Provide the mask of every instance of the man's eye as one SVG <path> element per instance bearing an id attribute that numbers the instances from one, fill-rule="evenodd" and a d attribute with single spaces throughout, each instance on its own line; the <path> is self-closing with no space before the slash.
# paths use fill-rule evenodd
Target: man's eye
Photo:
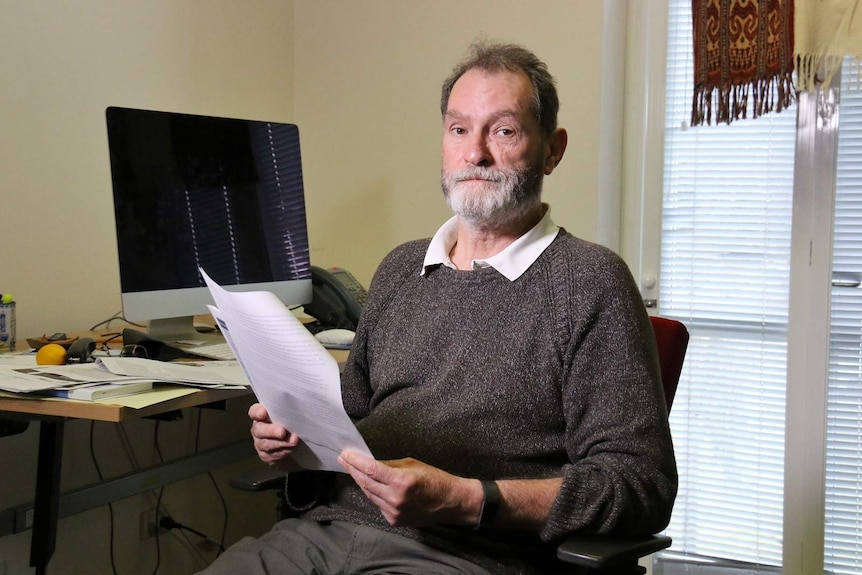
<path id="1" fill-rule="evenodd" d="M 509 137 L 513 136 L 516 132 L 512 129 L 508 128 L 501 128 L 497 130 L 497 134 L 501 136 Z"/>
<path id="2" fill-rule="evenodd" d="M 466 133 L 465 129 L 461 127 L 452 127 L 451 130 L 452 133 L 458 135 L 462 135 Z"/>

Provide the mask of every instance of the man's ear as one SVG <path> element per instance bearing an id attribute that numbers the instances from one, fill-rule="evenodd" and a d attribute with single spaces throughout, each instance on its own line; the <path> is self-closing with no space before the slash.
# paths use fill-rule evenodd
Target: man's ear
<path id="1" fill-rule="evenodd" d="M 567 145 L 568 138 L 566 130 L 562 128 L 557 128 L 548 140 L 549 152 L 546 158 L 544 166 L 544 175 L 550 175 L 562 159 Z"/>

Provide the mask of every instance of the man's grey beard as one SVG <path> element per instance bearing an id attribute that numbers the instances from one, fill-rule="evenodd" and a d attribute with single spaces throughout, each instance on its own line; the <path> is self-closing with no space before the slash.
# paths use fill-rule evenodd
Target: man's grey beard
<path id="1" fill-rule="evenodd" d="M 471 227 L 484 230 L 496 230 L 503 229 L 522 220 L 532 212 L 541 204 L 541 194 L 543 175 L 542 171 L 531 166 L 520 169 L 500 170 L 476 166 L 448 173 L 441 172 L 441 185 L 449 207 L 459 218 Z M 471 190 L 460 184 L 463 180 L 478 179 L 487 180 L 478 188 L 475 181 L 470 183 Z"/>

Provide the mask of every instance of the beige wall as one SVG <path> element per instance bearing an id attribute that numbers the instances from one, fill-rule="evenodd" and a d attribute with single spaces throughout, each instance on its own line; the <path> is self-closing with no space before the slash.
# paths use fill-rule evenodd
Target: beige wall
<path id="1" fill-rule="evenodd" d="M 253 5 L 235 0 L 159 0 L 146 2 L 106 0 L 39 2 L 3 0 L 0 21 L 0 214 L 0 234 L 5 249 L 0 250 L 0 292 L 12 292 L 17 300 L 18 338 L 89 327 L 121 309 L 104 111 L 109 105 L 286 121 L 293 119 L 292 5 L 282 0 L 255 0 Z"/>
<path id="2" fill-rule="evenodd" d="M 313 261 L 319 265 L 346 265 L 365 283 L 385 253 L 402 241 L 431 235 L 449 214 L 439 189 L 440 137 L 439 86 L 455 62 L 464 56 L 470 43 L 478 36 L 525 44 L 545 60 L 558 81 L 561 100 L 560 124 L 570 130 L 569 148 L 561 166 L 546 182 L 546 199 L 553 204 L 555 221 L 587 239 L 596 239 L 598 202 L 603 2 L 592 0 L 545 0 L 539 4 L 512 0 L 361 1 L 321 0 L 295 3 L 295 110 L 301 133 Z"/>
<path id="3" fill-rule="evenodd" d="M 18 303 L 18 338 L 89 327 L 121 310 L 104 110 L 111 105 L 285 121 L 293 119 L 293 3 L 280 0 L 103 0 L 31 2 L 27 0 L 0 0 L 0 239 L 0 291 L 13 293 Z M 108 509 L 104 507 L 61 520 L 56 553 L 49 571 L 53 575 L 110 572 Z M 158 461 L 152 447 L 157 424 L 151 420 L 94 426 L 95 450 L 105 475 L 123 474 L 133 469 L 122 435 L 141 466 Z M 128 498 L 114 504 L 117 572 L 151 574 L 157 564 L 154 539 L 139 543 L 139 512 L 155 506 L 155 495 Z M 0 438 L 0 509 L 32 501 L 38 427 L 33 425 L 23 436 Z M 207 475 L 167 487 L 163 501 L 177 520 L 219 538 L 223 508 Z M 220 469 L 215 476 L 228 499 L 231 541 L 244 533 L 264 530 L 274 520 L 274 495 L 244 496 L 228 489 L 226 480 L 238 467 Z M 85 485 L 98 479 L 88 449 L 90 426 L 84 421 L 67 425 L 63 471 L 63 489 Z M 203 409 L 202 449 L 233 438 L 249 437 L 243 402 L 236 402 L 227 413 Z M 192 573 L 214 555 L 170 535 L 161 538 L 161 573 Z M 181 421 L 163 422 L 157 429 L 165 458 L 188 453 L 193 447 L 198 413 L 189 411 Z M 29 575 L 29 531 L 0 538 L 0 565 L 5 562 L 8 575 Z"/>
<path id="4" fill-rule="evenodd" d="M 313 262 L 350 268 L 366 283 L 382 256 L 401 241 L 432 234 L 448 213 L 439 191 L 440 122 L 438 108 L 440 82 L 477 36 L 524 43 L 545 59 L 558 81 L 562 104 L 559 122 L 570 130 L 569 148 L 561 166 L 546 182 L 546 194 L 559 224 L 588 239 L 599 239 L 600 183 L 608 162 L 598 152 L 619 137 L 618 131 L 600 128 L 601 106 L 611 95 L 602 93 L 603 11 L 620 0 L 543 0 L 541 10 L 517 0 L 428 0 L 302 1 L 294 3 L 275 0 L 245 4 L 236 0 L 131 2 L 88 0 L 85 10 L 76 2 L 41 3 L 5 2 L 0 39 L 0 206 L 0 228 L 7 249 L 0 251 L 0 292 L 13 292 L 18 303 L 18 339 L 93 325 L 121 310 L 104 117 L 105 106 L 114 105 L 292 122 L 300 124 Z"/>
<path id="5" fill-rule="evenodd" d="M 519 0 L 205 0 L 103 0 L 39 2 L 0 0 L 0 239 L 0 291 L 16 294 L 19 338 L 88 327 L 121 310 L 103 109 L 115 105 L 291 122 L 300 124 L 313 263 L 346 266 L 367 283 L 381 257 L 399 242 L 431 234 L 448 215 L 439 191 L 440 122 L 438 104 L 440 82 L 476 36 L 524 43 L 546 61 L 557 78 L 562 102 L 560 124 L 570 129 L 569 149 L 561 166 L 546 183 L 546 199 L 553 204 L 556 221 L 589 240 L 600 237 L 599 214 L 606 191 L 598 188 L 614 178 L 613 150 L 621 134 L 601 125 L 610 99 L 601 59 L 619 48 L 609 46 L 602 24 L 605 10 L 625 3 L 621 0 L 545 0 L 533 4 Z M 61 522 L 57 556 L 50 573 L 107 572 L 107 510 L 100 509 Z M 30 500 L 34 472 L 35 429 L 18 438 L 0 438 L 0 454 L 5 462 L 0 477 L 0 510 Z M 176 508 L 213 520 L 209 533 L 220 529 L 218 504 L 205 479 L 169 488 Z M 87 446 L 88 426 L 81 422 L 69 426 L 64 486 L 93 481 Z M 118 533 L 121 572 L 151 573 L 155 560 L 153 547 L 137 547 L 137 526 Z M 249 499 L 227 491 L 232 526 L 228 539 L 271 519 L 270 513 L 243 512 L 249 507 L 271 507 L 267 496 Z M 27 574 L 28 532 L 0 539 L 0 560 L 7 561 L 9 575 Z M 241 406 L 222 418 L 207 415 L 220 432 L 242 436 L 247 430 Z M 192 572 L 195 562 L 187 550 L 175 549 L 162 558 L 164 573 Z M 104 457 L 127 469 L 112 426 L 101 426 Z M 188 423 L 164 424 L 162 442 L 186 444 L 194 426 Z M 122 524 L 134 523 L 147 502 L 137 498 L 118 504 Z M 154 422 L 139 422 L 128 427 L 141 443 L 151 440 Z M 230 469 L 217 474 L 222 483 Z"/>

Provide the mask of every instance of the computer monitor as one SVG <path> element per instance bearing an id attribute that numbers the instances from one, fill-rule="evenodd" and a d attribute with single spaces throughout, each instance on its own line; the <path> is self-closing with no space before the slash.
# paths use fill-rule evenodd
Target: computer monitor
<path id="1" fill-rule="evenodd" d="M 309 251 L 298 127 L 292 124 L 224 118 L 115 107 L 106 110 L 123 311 L 129 321 L 148 320 L 152 336 L 172 339 L 194 337 L 193 315 L 207 314 L 212 299 L 199 273 L 199 267 L 228 290 L 264 290 L 276 293 L 287 306 L 311 302 L 312 294 Z"/>

